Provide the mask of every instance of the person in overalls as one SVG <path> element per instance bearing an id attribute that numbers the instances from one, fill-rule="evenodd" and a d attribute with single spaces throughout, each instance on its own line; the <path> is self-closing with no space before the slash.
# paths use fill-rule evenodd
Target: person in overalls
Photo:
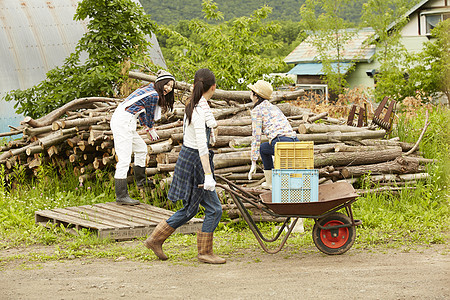
<path id="1" fill-rule="evenodd" d="M 142 187 L 147 184 L 145 171 L 147 151 L 147 145 L 137 132 L 137 119 L 145 129 L 153 141 L 160 138 L 153 127 L 155 121 L 161 117 L 161 111 L 173 110 L 175 77 L 163 70 L 159 70 L 155 84 L 151 83 L 137 89 L 119 104 L 112 117 L 110 126 L 113 134 L 115 151 L 118 158 L 115 174 L 115 187 L 116 203 L 124 205 L 136 205 L 141 203 L 137 200 L 133 199 L 128 195 L 127 179 L 127 175 L 131 161 L 131 157 L 134 152 L 134 174 L 136 183 L 138 187 Z"/>
<path id="2" fill-rule="evenodd" d="M 159 223 L 150 236 L 144 243 L 146 247 L 152 250 L 159 259 L 164 260 L 168 259 L 162 248 L 164 241 L 179 227 L 186 223 L 196 215 L 201 204 L 205 209 L 205 216 L 201 230 L 197 234 L 198 258 L 200 262 L 215 264 L 222 264 L 227 261 L 213 253 L 213 233 L 222 216 L 222 207 L 215 189 L 216 182 L 213 176 L 214 169 L 213 162 L 213 152 L 208 150 L 208 146 L 211 129 L 218 126 L 211 112 L 207 102 L 215 92 L 216 86 L 215 75 L 208 69 L 200 69 L 195 74 L 193 91 L 185 108 L 183 144 L 176 163 L 173 180 L 168 193 L 168 198 L 173 202 L 183 200 L 183 207 L 174 214 L 170 218 Z M 203 188 L 198 188 L 199 184 L 203 184 Z"/>
<path id="3" fill-rule="evenodd" d="M 264 169 L 264 173 L 266 182 L 262 183 L 262 187 L 271 189 L 272 185 L 272 170 L 274 166 L 273 158 L 275 146 L 277 142 L 292 142 L 299 141 L 289 122 L 281 110 L 276 106 L 269 102 L 273 91 L 272 84 L 263 80 L 259 80 L 253 85 L 249 83 L 248 87 L 251 91 L 251 99 L 254 104 L 253 108 L 251 112 L 252 128 L 251 157 L 251 168 L 248 175 L 248 179 L 251 180 L 252 176 L 256 171 L 256 163 L 260 153 Z M 261 143 L 261 136 L 263 132 L 270 141 Z"/>

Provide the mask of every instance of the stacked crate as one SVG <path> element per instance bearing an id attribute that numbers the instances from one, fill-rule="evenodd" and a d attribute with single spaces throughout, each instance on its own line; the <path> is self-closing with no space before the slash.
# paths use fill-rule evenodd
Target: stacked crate
<path id="1" fill-rule="evenodd" d="M 275 153 L 274 168 L 272 171 L 272 202 L 277 203 L 289 203 L 318 202 L 318 170 L 314 169 L 314 159 L 313 142 L 278 142 L 275 146 Z"/>

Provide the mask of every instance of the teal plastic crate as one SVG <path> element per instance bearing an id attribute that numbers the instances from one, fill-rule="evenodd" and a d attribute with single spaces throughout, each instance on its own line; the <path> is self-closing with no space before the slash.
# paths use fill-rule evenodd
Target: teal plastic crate
<path id="1" fill-rule="evenodd" d="M 319 175 L 317 169 L 272 169 L 272 203 L 290 203 L 313 202 L 318 202 L 318 197 Z"/>

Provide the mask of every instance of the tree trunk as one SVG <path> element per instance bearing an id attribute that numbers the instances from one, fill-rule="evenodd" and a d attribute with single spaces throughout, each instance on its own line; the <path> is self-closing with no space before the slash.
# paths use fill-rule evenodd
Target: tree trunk
<path id="1" fill-rule="evenodd" d="M 52 125 L 47 125 L 49 126 L 44 126 L 36 128 L 32 128 L 28 127 L 24 128 L 23 133 L 25 135 L 27 135 L 31 137 L 34 136 L 42 134 L 51 132 L 53 129 L 52 130 Z"/>
<path id="2" fill-rule="evenodd" d="M 250 165 L 240 165 L 240 166 L 225 168 L 220 169 L 215 171 L 216 174 L 229 174 L 243 172 L 248 172 L 250 169 Z"/>
<path id="3" fill-rule="evenodd" d="M 334 151 L 337 152 L 360 152 L 377 151 L 393 149 L 398 148 L 398 146 L 379 145 L 375 146 L 350 146 L 343 144 L 339 144 L 334 147 Z"/>
<path id="4" fill-rule="evenodd" d="M 333 143 L 341 141 L 374 139 L 378 139 L 382 138 L 385 134 L 385 130 L 378 130 L 374 131 L 368 130 L 358 132 L 348 132 L 344 133 L 338 132 L 332 132 L 325 134 L 297 134 L 297 138 L 301 141 L 313 141 L 316 143 Z M 250 145 L 252 136 L 247 137 L 239 138 L 230 141 L 230 147 L 240 147 Z M 266 142 L 269 140 L 263 135 L 260 142 Z"/>
<path id="5" fill-rule="evenodd" d="M 413 174 L 391 174 L 375 175 L 370 177 L 370 181 L 372 182 L 393 181 L 407 181 L 424 180 L 429 178 L 431 176 L 427 173 L 417 173 Z"/>
<path id="6" fill-rule="evenodd" d="M 69 102 L 61 107 L 56 109 L 48 114 L 36 120 L 35 120 L 30 117 L 26 117 L 21 123 L 29 125 L 33 127 L 41 127 L 50 125 L 68 111 L 74 109 L 78 107 L 82 107 L 87 104 L 91 103 L 100 102 L 113 102 L 121 100 L 119 99 L 100 97 L 90 97 L 88 98 L 83 98 L 75 99 Z"/>
<path id="7" fill-rule="evenodd" d="M 151 154 L 156 154 L 170 151 L 172 148 L 172 139 L 168 139 L 170 140 L 163 141 L 159 143 L 155 144 L 148 145 L 148 153 Z"/>
<path id="8" fill-rule="evenodd" d="M 360 141 L 359 141 L 362 145 L 369 146 L 381 145 L 394 146 L 400 146 L 402 149 L 402 151 L 406 152 L 413 148 L 414 146 L 414 144 L 410 143 L 395 141 L 389 140 L 384 140 L 378 139 L 380 140 L 368 139 L 364 139 Z"/>
<path id="9" fill-rule="evenodd" d="M 251 125 L 251 117 L 245 117 L 241 118 L 234 118 L 219 120 L 217 122 L 218 126 L 240 126 Z"/>
<path id="10" fill-rule="evenodd" d="M 251 136 L 252 134 L 252 127 L 250 126 L 219 126 L 218 129 L 218 136 Z"/>
<path id="11" fill-rule="evenodd" d="M 365 174 L 371 173 L 372 174 L 399 174 L 414 173 L 418 171 L 419 166 L 418 162 L 409 161 L 401 157 L 397 157 L 395 160 L 376 164 L 364 165 L 353 166 L 345 167 L 341 169 L 341 173 L 345 178 L 354 177 L 359 177 Z"/>
<path id="12" fill-rule="evenodd" d="M 327 153 L 314 155 L 314 164 L 315 168 L 319 168 L 325 166 L 329 166 L 331 165 L 335 167 L 340 166 L 352 166 L 370 164 L 385 162 L 396 158 L 401 156 L 402 152 L 400 147 L 395 148 L 387 150 L 364 152 L 347 152 Z"/>
<path id="13" fill-rule="evenodd" d="M 300 134 L 321 133 L 325 133 L 338 131 L 343 132 L 358 132 L 367 130 L 367 127 L 356 127 L 344 125 L 336 125 L 316 124 L 300 124 L 298 127 L 298 131 Z"/>
<path id="14" fill-rule="evenodd" d="M 162 139 L 166 139 L 170 138 L 173 134 L 178 134 L 183 133 L 183 128 L 181 127 L 177 127 L 173 128 L 160 130 L 157 130 L 157 133 L 161 140 Z"/>
<path id="15" fill-rule="evenodd" d="M 237 101 L 242 103 L 251 101 L 250 96 L 250 91 L 230 91 L 217 89 L 211 99 L 221 100 L 225 100 L 230 101 L 230 100 Z M 303 90 L 299 90 L 295 91 L 274 91 L 272 95 L 272 100 L 275 101 L 291 100 L 295 100 L 299 97 L 305 94 Z M 156 76 L 135 72 L 129 71 L 129 77 L 132 78 L 142 80 L 149 82 L 155 82 Z M 182 82 L 177 81 L 175 84 L 175 88 L 179 90 L 192 91 L 192 85 Z"/>

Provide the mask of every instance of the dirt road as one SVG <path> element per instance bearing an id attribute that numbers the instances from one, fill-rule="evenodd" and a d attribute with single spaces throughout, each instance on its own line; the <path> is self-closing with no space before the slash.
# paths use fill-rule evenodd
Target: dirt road
<path id="1" fill-rule="evenodd" d="M 3 263 L 0 270 L 0 299 L 215 299 L 450 299 L 450 254 L 445 245 L 436 245 L 407 252 L 396 250 L 364 250 L 352 249 L 341 256 L 328 256 L 312 249 L 308 252 L 293 254 L 286 250 L 272 256 L 256 250 L 249 253 L 238 253 L 226 257 L 228 261 L 225 265 L 213 265 L 201 264 L 194 260 L 183 262 L 160 261 L 140 262 L 125 260 L 117 261 L 105 259 L 76 259 L 41 263 L 12 261 Z M 9 256 L 3 249 L 0 257 Z"/>

